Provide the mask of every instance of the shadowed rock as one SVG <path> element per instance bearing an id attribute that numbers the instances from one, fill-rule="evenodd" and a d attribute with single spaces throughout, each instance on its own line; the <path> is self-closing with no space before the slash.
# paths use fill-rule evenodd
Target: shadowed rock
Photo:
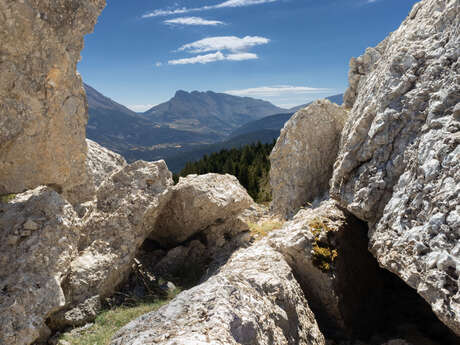
<path id="1" fill-rule="evenodd" d="M 460 335 L 460 167 L 460 123 L 458 114 L 460 97 L 459 26 L 460 14 L 458 1 L 424 0 L 414 6 L 409 16 L 398 29 L 375 48 L 369 48 L 364 55 L 350 62 L 350 88 L 345 95 L 345 103 L 352 108 L 343 134 L 341 147 L 332 182 L 331 194 L 353 213 L 370 224 L 370 249 L 381 265 L 397 275 L 417 291 L 431 306 L 438 317 L 455 332 Z"/>

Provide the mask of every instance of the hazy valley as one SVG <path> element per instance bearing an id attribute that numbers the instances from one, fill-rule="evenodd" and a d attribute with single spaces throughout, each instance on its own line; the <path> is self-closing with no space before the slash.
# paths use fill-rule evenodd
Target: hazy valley
<path id="1" fill-rule="evenodd" d="M 143 113 L 137 113 L 103 95 L 89 85 L 84 84 L 87 95 L 89 118 L 87 128 L 87 137 L 120 154 L 129 162 L 140 159 L 150 161 L 165 159 L 170 169 L 175 172 L 183 168 L 186 162 L 200 159 L 203 155 L 222 150 L 258 142 L 269 143 L 276 139 L 285 123 L 297 110 L 306 107 L 309 103 L 290 109 L 282 109 L 268 102 L 248 97 L 241 97 L 212 92 L 192 92 L 178 91 L 171 100 L 154 107 Z M 326 98 L 340 105 L 343 101 L 343 94 Z"/>

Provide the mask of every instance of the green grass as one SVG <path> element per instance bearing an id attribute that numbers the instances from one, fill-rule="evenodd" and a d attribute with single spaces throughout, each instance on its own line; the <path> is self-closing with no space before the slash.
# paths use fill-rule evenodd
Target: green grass
<path id="1" fill-rule="evenodd" d="M 127 306 L 125 305 L 114 307 L 110 309 L 102 311 L 96 318 L 94 325 L 86 329 L 77 335 L 73 335 L 69 332 L 62 334 L 59 339 L 67 341 L 70 345 L 108 345 L 113 335 L 121 328 L 133 320 L 142 315 L 155 310 L 166 304 L 176 296 L 181 291 L 177 290 L 170 294 L 166 299 L 150 301 L 139 301 L 133 306 Z"/>
<path id="2" fill-rule="evenodd" d="M 8 203 L 16 197 L 16 194 L 7 194 L 5 195 L 1 195 L 0 198 L 0 203 Z"/>

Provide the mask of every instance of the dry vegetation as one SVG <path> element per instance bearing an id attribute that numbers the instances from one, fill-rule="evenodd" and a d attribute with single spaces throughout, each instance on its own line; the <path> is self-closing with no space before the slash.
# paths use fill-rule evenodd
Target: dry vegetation
<path id="1" fill-rule="evenodd" d="M 283 222 L 282 222 L 278 220 L 269 220 L 267 221 L 259 223 L 249 222 L 248 223 L 251 235 L 253 236 L 255 240 L 259 240 L 267 236 L 272 230 L 279 229 L 283 226 Z"/>
<path id="2" fill-rule="evenodd" d="M 328 241 L 325 244 L 325 241 L 321 241 L 320 235 L 324 234 L 327 236 L 327 232 L 334 231 L 328 227 L 327 222 L 323 218 L 319 217 L 315 217 L 309 224 L 311 231 L 315 237 L 315 241 L 313 245 L 312 263 L 323 272 L 329 272 L 333 267 L 334 261 L 338 256 L 338 252 L 336 249 L 332 248 Z"/>

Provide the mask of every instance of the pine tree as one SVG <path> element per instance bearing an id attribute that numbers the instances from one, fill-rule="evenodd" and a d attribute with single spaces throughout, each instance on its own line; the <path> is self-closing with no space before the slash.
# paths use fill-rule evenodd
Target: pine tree
<path id="1" fill-rule="evenodd" d="M 179 176 L 186 176 L 190 174 L 202 174 L 211 173 L 230 174 L 236 176 L 240 182 L 247 190 L 250 195 L 258 202 L 266 202 L 271 200 L 271 191 L 269 181 L 269 175 L 270 165 L 269 156 L 275 144 L 275 140 L 270 144 L 263 144 L 259 142 L 239 148 L 234 148 L 203 156 L 203 158 L 195 162 L 187 162 L 185 166 L 179 174 L 174 176 L 174 179 L 177 183 Z"/>

